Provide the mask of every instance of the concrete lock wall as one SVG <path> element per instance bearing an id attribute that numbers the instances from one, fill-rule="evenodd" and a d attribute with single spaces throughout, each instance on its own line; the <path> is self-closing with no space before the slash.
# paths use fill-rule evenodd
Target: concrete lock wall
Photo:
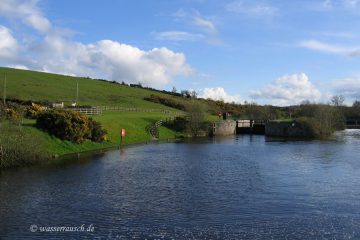
<path id="1" fill-rule="evenodd" d="M 294 122 L 267 122 L 265 126 L 265 135 L 267 136 L 280 137 L 305 137 L 303 138 L 311 137 L 311 134 L 308 129 L 301 124 L 302 123 Z"/>
<path id="2" fill-rule="evenodd" d="M 227 121 L 222 121 L 213 123 L 212 135 L 215 136 L 221 136 L 232 135 L 236 133 L 236 121 L 230 120 L 225 120 Z"/>

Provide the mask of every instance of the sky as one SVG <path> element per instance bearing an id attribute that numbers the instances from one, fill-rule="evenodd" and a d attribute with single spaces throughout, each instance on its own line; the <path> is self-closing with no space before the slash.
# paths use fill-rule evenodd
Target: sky
<path id="1" fill-rule="evenodd" d="M 130 83 L 137 83 L 159 89 L 195 90 L 200 97 L 239 103 L 246 101 L 261 104 L 285 105 L 296 104 L 306 101 L 328 103 L 333 95 L 344 95 L 347 105 L 360 98 L 360 0 L 222 0 L 104 0 L 100 1 L 90 0 L 0 0 L 0 66 L 12 67 L 57 73 L 76 76 L 85 76 Z"/>

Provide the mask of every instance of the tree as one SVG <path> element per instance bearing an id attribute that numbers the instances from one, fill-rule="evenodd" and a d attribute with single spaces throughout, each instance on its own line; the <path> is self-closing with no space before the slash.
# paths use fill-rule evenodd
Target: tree
<path id="1" fill-rule="evenodd" d="M 331 103 L 335 106 L 342 106 L 344 103 L 345 99 L 343 95 L 334 95 L 331 99 Z"/>
<path id="2" fill-rule="evenodd" d="M 188 113 L 188 119 L 187 128 L 189 132 L 190 132 L 192 136 L 199 136 L 200 132 L 204 130 L 205 126 L 204 127 L 205 117 L 205 111 L 200 103 L 194 100 L 192 100 L 189 104 L 186 109 Z"/>
<path id="3" fill-rule="evenodd" d="M 182 96 L 187 98 L 191 98 L 191 94 L 190 91 L 186 90 L 182 90 L 181 93 Z"/>
<path id="4" fill-rule="evenodd" d="M 172 93 L 177 93 L 177 90 L 175 86 L 173 86 L 172 91 Z"/>
<path id="5" fill-rule="evenodd" d="M 197 92 L 194 90 L 190 92 L 191 96 L 191 98 L 197 98 Z"/>
<path id="6" fill-rule="evenodd" d="M 359 100 L 355 100 L 352 106 L 358 108 L 360 107 L 360 101 Z"/>

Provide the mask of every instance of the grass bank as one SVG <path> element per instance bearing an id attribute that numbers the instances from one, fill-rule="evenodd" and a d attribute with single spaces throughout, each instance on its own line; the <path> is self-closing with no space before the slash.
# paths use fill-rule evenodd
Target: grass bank
<path id="1" fill-rule="evenodd" d="M 24 127 L 11 124 L 7 121 L 2 121 L 0 124 L 0 169 L 10 168 L 20 166 L 28 165 L 41 162 L 46 161 L 48 158 L 45 139 L 41 138 L 34 137 L 31 131 L 27 131 Z"/>
<path id="2" fill-rule="evenodd" d="M 101 81 L 88 78 L 67 76 L 48 73 L 0 67 L 0 76 L 7 75 L 7 98 L 26 100 L 54 102 L 64 102 L 65 105 L 70 105 L 76 98 L 77 83 L 79 87 L 79 92 L 78 105 L 101 106 L 113 106 L 157 109 L 176 110 L 161 104 L 150 102 L 143 99 L 154 93 L 161 96 L 169 96 L 159 91 L 153 91 L 148 89 L 132 87 L 108 81 Z M 4 79 L 1 77 L 0 82 L 1 90 L 2 88 Z"/>
<path id="3" fill-rule="evenodd" d="M 126 137 L 123 138 L 123 144 L 126 145 L 150 141 L 152 140 L 150 135 L 146 130 L 147 126 L 159 120 L 164 120 L 170 116 L 162 113 L 125 112 L 104 112 L 102 115 L 94 116 L 93 119 L 100 122 L 104 128 L 108 131 L 108 141 L 101 143 L 97 143 L 89 141 L 80 144 L 76 144 L 69 141 L 61 140 L 46 133 L 40 130 L 35 127 L 35 120 L 24 119 L 24 123 L 23 128 L 32 135 L 34 139 L 41 139 L 46 143 L 48 151 L 51 155 L 63 155 L 73 153 L 96 150 L 118 146 L 120 142 L 120 134 L 121 128 L 126 128 Z M 175 138 L 180 136 L 182 134 L 164 127 L 159 127 L 160 132 L 159 139 Z"/>

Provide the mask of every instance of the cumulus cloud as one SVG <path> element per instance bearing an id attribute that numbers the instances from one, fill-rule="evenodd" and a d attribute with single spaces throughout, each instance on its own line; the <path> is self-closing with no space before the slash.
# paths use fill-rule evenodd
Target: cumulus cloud
<path id="1" fill-rule="evenodd" d="M 172 76 L 179 75 L 189 76 L 193 71 L 186 61 L 185 54 L 174 52 L 166 48 L 155 48 L 148 51 L 145 51 L 133 46 L 110 40 L 102 40 L 92 44 L 83 44 L 78 42 L 70 41 L 58 36 L 47 36 L 42 44 L 36 49 L 37 55 L 37 67 L 45 71 L 73 75 L 112 79 L 119 81 L 123 81 L 137 83 L 139 82 L 148 86 L 158 86 L 168 84 L 171 80 Z"/>
<path id="2" fill-rule="evenodd" d="M 7 60 L 8 60 L 12 58 L 17 55 L 16 54 L 18 49 L 18 45 L 16 40 L 12 35 L 9 29 L 5 27 L 0 25 L 0 40 L 1 38 L 0 45 L 0 58 Z"/>
<path id="3" fill-rule="evenodd" d="M 148 86 L 157 86 L 167 84 L 171 81 L 173 77 L 178 75 L 187 76 L 195 71 L 187 64 L 185 54 L 174 52 L 167 48 L 155 48 L 146 51 L 130 45 L 110 40 L 102 40 L 89 44 L 73 41 L 63 36 L 61 31 L 52 26 L 51 22 L 47 18 L 43 16 L 37 5 L 38 1 L 3 0 L 0 6 L 0 15 L 12 19 L 18 19 L 23 23 L 40 33 L 35 39 L 40 39 L 40 40 L 23 44 L 14 38 L 9 29 L 0 26 L 0 63 L 10 66 L 21 66 L 21 68 L 26 68 L 70 75 L 85 76 L 137 83 L 141 83 Z M 12 62 L 7 61 L 10 56 L 14 59 Z M 17 50 L 20 43 L 22 46 L 21 51 Z"/>
<path id="4" fill-rule="evenodd" d="M 235 13 L 248 15 L 255 16 L 267 16 L 274 15 L 277 13 L 278 9 L 270 5 L 253 1 L 243 0 L 238 0 L 229 3 L 225 5 L 225 9 L 230 12 L 234 12 Z"/>
<path id="5" fill-rule="evenodd" d="M 310 81 L 307 75 L 303 73 L 300 74 L 286 75 L 279 78 L 275 80 L 270 84 L 261 90 L 256 91 L 252 91 L 250 94 L 251 97 L 257 99 L 264 99 L 273 100 L 272 103 L 276 105 L 288 105 L 300 103 L 301 101 L 308 100 L 317 100 L 321 98 L 321 94 Z"/>
<path id="6" fill-rule="evenodd" d="M 181 31 L 167 31 L 163 32 L 160 32 L 154 33 L 155 38 L 158 40 L 162 40 L 179 41 L 196 41 L 204 39 L 205 36 L 202 34 L 196 33 L 192 33 Z"/>
<path id="7" fill-rule="evenodd" d="M 51 24 L 49 20 L 45 17 L 43 15 L 37 6 L 38 2 L 37 0 L 24 1 L 18 0 L 1 0 L 0 9 L 0 15 L 13 19 L 20 19 L 24 23 L 32 27 L 38 31 L 43 32 L 48 32 L 51 28 Z"/>
<path id="8" fill-rule="evenodd" d="M 333 89 L 336 94 L 340 94 L 351 98 L 360 99 L 360 77 L 354 78 L 348 78 L 334 81 L 332 84 Z"/>
<path id="9" fill-rule="evenodd" d="M 221 100 L 225 102 L 231 102 L 240 103 L 241 99 L 240 95 L 231 95 L 226 92 L 223 87 L 217 87 L 213 88 L 206 88 L 202 90 L 200 95 L 199 96 L 200 98 L 217 100 Z"/>

